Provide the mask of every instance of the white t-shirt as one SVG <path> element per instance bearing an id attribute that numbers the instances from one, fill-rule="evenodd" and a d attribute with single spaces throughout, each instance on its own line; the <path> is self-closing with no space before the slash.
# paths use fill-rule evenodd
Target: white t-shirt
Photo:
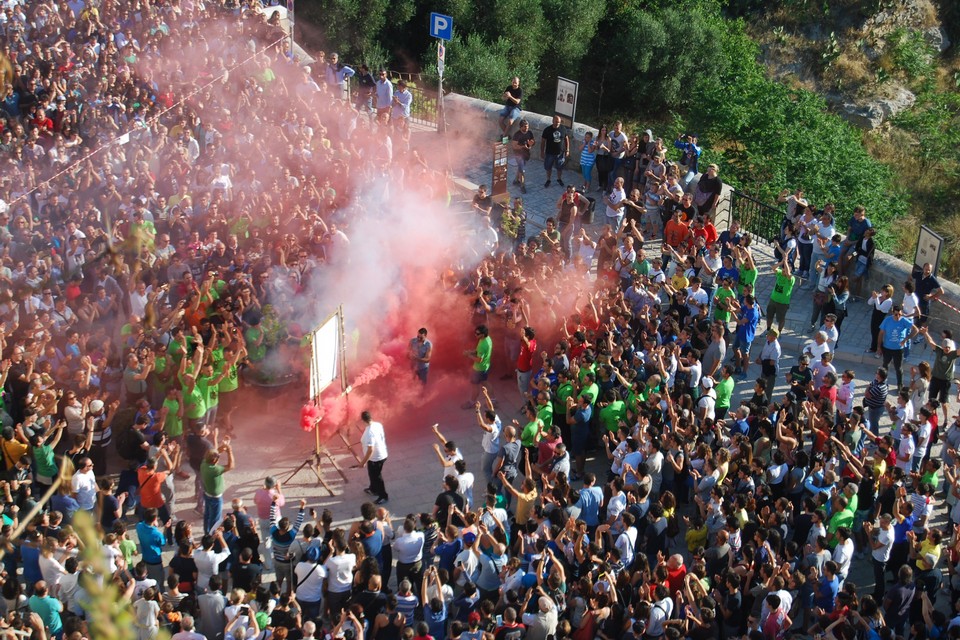
<path id="1" fill-rule="evenodd" d="M 917 435 L 917 445 L 914 453 L 914 457 L 922 457 L 926 455 L 929 446 L 932 433 L 932 426 L 929 421 L 924 421 L 920 426 Z"/>
<path id="2" fill-rule="evenodd" d="M 353 578 L 353 570 L 356 564 L 356 558 L 355 554 L 346 553 L 339 555 L 331 555 L 324 564 L 324 569 L 327 571 L 329 591 L 333 593 L 343 593 L 351 590 Z"/>
<path id="3" fill-rule="evenodd" d="M 838 574 L 845 579 L 848 574 L 854 551 L 854 544 L 852 538 L 847 538 L 842 544 L 838 544 L 833 553 L 833 561 L 837 563 L 839 567 Z"/>
<path id="4" fill-rule="evenodd" d="M 705 409 L 705 418 L 715 419 L 715 409 L 716 399 L 712 396 L 708 394 L 704 394 L 700 399 L 697 407 Z"/>
<path id="5" fill-rule="evenodd" d="M 626 199 L 626 192 L 621 188 L 613 188 L 607 197 L 608 201 L 614 205 L 618 205 Z M 621 215 L 622 207 L 618 208 L 614 208 L 608 205 L 606 206 L 606 216 L 610 218 L 615 218 Z"/>
<path id="6" fill-rule="evenodd" d="M 502 426 L 501 420 L 498 416 L 493 425 L 486 425 L 488 426 L 492 426 L 492 431 L 488 432 L 485 429 L 481 441 L 482 450 L 486 453 L 495 455 L 499 453 L 500 446 L 499 439 L 500 433 Z"/>
<path id="7" fill-rule="evenodd" d="M 307 561 L 302 561 L 296 565 L 294 571 L 295 575 L 294 580 L 296 586 L 296 598 L 302 602 L 319 602 L 322 598 L 322 587 L 323 581 L 327 576 L 326 568 L 322 565 L 312 563 Z"/>
<path id="8" fill-rule="evenodd" d="M 913 315 L 918 307 L 919 301 L 915 293 L 906 294 L 905 292 L 902 303 L 903 311 L 903 316 L 913 321 L 915 320 Z"/>
<path id="9" fill-rule="evenodd" d="M 912 468 L 912 459 L 916 449 L 912 435 L 909 437 L 903 437 L 900 442 L 896 464 L 897 467 L 901 468 L 904 472 L 909 473 Z"/>
<path id="10" fill-rule="evenodd" d="M 880 562 L 886 562 L 889 560 L 894 539 L 894 531 L 892 525 L 889 529 L 885 530 L 881 528 L 876 529 L 878 532 L 877 541 L 885 546 L 883 546 L 872 550 L 872 554 L 873 558 Z"/>
<path id="11" fill-rule="evenodd" d="M 376 462 L 381 461 L 386 459 L 388 455 L 387 444 L 386 446 L 384 428 L 382 424 L 378 422 L 371 422 L 364 431 L 361 439 L 361 443 L 364 449 L 371 446 L 373 450 L 369 461 Z"/>
<path id="12" fill-rule="evenodd" d="M 96 479 L 93 470 L 89 471 L 79 472 L 74 473 L 71 482 L 72 491 L 77 495 L 77 500 L 82 510 L 92 511 L 95 507 L 96 503 L 97 489 Z"/>

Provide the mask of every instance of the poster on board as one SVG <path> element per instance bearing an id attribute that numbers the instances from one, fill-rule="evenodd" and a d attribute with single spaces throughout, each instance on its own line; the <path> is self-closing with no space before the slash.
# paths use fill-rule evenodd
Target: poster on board
<path id="1" fill-rule="evenodd" d="M 555 115 L 559 115 L 561 119 L 561 123 L 571 130 L 575 121 L 579 83 L 562 77 L 558 77 L 557 82 L 557 88 L 555 106 Z"/>

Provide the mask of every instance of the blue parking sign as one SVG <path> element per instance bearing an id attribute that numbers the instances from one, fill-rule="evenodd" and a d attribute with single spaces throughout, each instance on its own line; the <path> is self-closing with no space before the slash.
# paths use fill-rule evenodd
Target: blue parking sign
<path id="1" fill-rule="evenodd" d="M 430 36 L 436 38 L 448 41 L 452 39 L 453 25 L 453 18 L 450 16 L 433 12 L 430 16 L 430 29 L 429 27 Z"/>

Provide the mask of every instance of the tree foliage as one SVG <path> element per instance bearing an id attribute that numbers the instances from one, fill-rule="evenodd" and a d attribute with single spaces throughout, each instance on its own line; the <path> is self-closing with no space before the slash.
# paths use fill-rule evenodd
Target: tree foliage
<path id="1" fill-rule="evenodd" d="M 553 84 L 558 74 L 581 81 L 579 112 L 601 115 L 614 112 L 661 123 L 667 121 L 696 130 L 706 151 L 705 158 L 720 163 L 725 180 L 768 202 L 784 187 L 803 187 L 818 205 L 832 200 L 844 216 L 856 205 L 865 205 L 882 238 L 888 237 L 885 222 L 907 212 L 909 196 L 896 186 L 891 171 L 868 155 L 860 132 L 829 112 L 824 100 L 809 92 L 793 90 L 766 77 L 757 45 L 746 35 L 743 22 L 725 15 L 733 0 L 677 0 L 668 4 L 643 0 L 444 0 L 434 9 L 454 16 L 455 36 L 447 49 L 446 86 L 462 93 L 499 102 L 503 88 L 514 74 L 522 78 L 528 109 L 550 109 Z M 433 76 L 435 52 L 427 33 L 429 7 L 414 5 L 411 0 L 375 0 L 364 5 L 362 20 L 358 0 L 319 0 L 328 41 L 351 54 L 392 51 L 395 59 L 421 60 L 424 71 Z M 913 124 L 919 138 L 933 142 L 932 136 L 944 131 L 944 115 L 956 107 L 950 96 L 930 95 Z M 915 71 L 925 58 L 916 51 L 917 38 L 907 33 L 897 51 L 896 64 Z M 377 40 L 386 33 L 398 34 L 394 43 Z M 397 41 L 414 50 L 398 53 Z M 752 4 L 745 0 L 738 11 Z M 802 9 L 807 3 L 794 0 Z"/>

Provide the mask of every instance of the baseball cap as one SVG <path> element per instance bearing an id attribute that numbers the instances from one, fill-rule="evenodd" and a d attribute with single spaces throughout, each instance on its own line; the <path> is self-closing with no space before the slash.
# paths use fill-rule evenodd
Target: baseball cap
<path id="1" fill-rule="evenodd" d="M 104 404 L 102 400 L 96 399 L 90 403 L 89 408 L 91 412 L 98 412 L 104 409 Z"/>
<path id="2" fill-rule="evenodd" d="M 467 532 L 467 533 L 463 535 L 463 540 L 465 544 L 471 544 L 476 541 L 476 536 L 475 534 L 471 532 Z"/>
<path id="3" fill-rule="evenodd" d="M 701 385 L 706 389 L 711 389 L 714 385 L 714 381 L 712 377 L 708 376 L 704 376 L 701 380 Z"/>

